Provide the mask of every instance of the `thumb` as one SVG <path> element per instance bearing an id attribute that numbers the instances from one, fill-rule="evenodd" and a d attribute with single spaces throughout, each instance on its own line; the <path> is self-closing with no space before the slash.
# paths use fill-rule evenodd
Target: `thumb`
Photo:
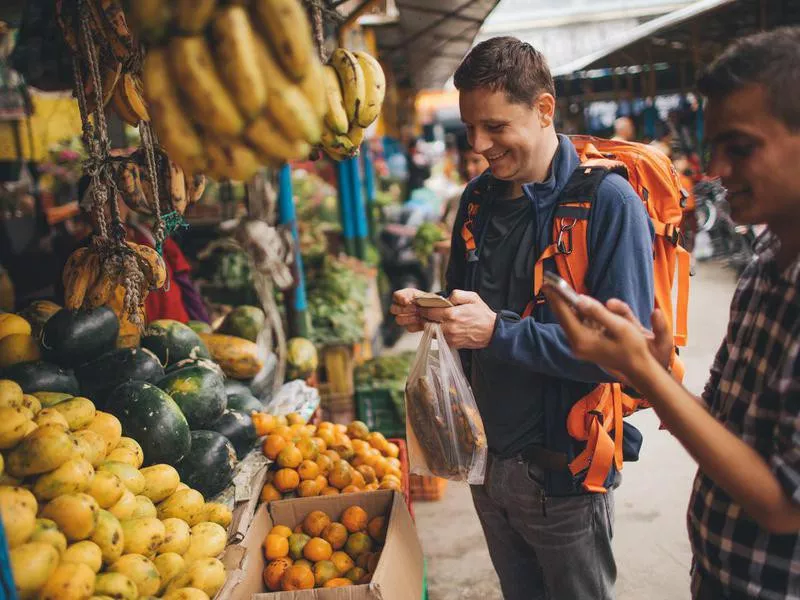
<path id="1" fill-rule="evenodd" d="M 454 290 L 451 294 L 449 298 L 450 302 L 455 305 L 470 304 L 474 304 L 480 302 L 480 297 L 474 292 L 469 292 L 461 290 Z"/>
<path id="2" fill-rule="evenodd" d="M 659 341 L 665 340 L 671 338 L 671 334 L 669 325 L 663 311 L 659 309 L 655 309 L 651 317 L 651 324 L 653 333 L 656 340 Z"/>

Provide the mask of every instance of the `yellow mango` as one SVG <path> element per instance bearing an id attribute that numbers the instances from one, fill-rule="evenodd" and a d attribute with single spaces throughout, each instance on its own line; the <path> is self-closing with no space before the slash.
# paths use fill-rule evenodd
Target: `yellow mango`
<path id="1" fill-rule="evenodd" d="M 72 458 L 53 471 L 39 477 L 33 487 L 33 492 L 40 501 L 48 501 L 65 494 L 83 492 L 87 490 L 93 481 L 94 469 L 88 461 L 82 458 Z"/>
<path id="2" fill-rule="evenodd" d="M 92 534 L 91 539 L 100 548 L 103 563 L 107 565 L 112 564 L 118 560 L 122 555 L 124 550 L 124 534 L 119 520 L 111 513 L 105 510 L 100 510 L 98 514 L 98 518 L 96 526 Z"/>
<path id="3" fill-rule="evenodd" d="M 133 465 L 137 468 L 140 468 L 144 460 L 144 453 L 139 443 L 135 440 L 129 437 L 121 437 L 115 449 L 125 449 L 131 451 L 136 455 L 137 464 Z"/>
<path id="4" fill-rule="evenodd" d="M 157 509 L 151 500 L 145 496 L 141 495 L 135 496 L 137 506 L 132 515 L 131 518 L 141 518 L 150 517 L 154 518 L 157 517 Z"/>
<path id="5" fill-rule="evenodd" d="M 63 562 L 81 563 L 90 567 L 94 573 L 98 573 L 102 565 L 102 553 L 100 547 L 92 541 L 84 540 L 70 545 L 62 555 L 61 560 Z"/>
<path id="6" fill-rule="evenodd" d="M 122 573 L 102 573 L 95 578 L 95 593 L 99 595 L 104 595 L 119 600 L 137 600 L 138 596 L 137 588 L 134 582 Z"/>
<path id="7" fill-rule="evenodd" d="M 107 471 L 116 475 L 131 492 L 135 495 L 141 494 L 145 487 L 145 477 L 140 473 L 136 467 L 127 463 L 105 460 L 98 468 L 99 471 Z"/>
<path id="8" fill-rule="evenodd" d="M 15 381 L 6 379 L 0 379 L 0 407 L 18 407 L 23 405 L 23 390 Z"/>
<path id="9" fill-rule="evenodd" d="M 37 415 L 33 421 L 40 427 L 47 425 L 57 425 L 69 430 L 69 424 L 65 416 L 54 408 L 43 408 Z"/>
<path id="10" fill-rule="evenodd" d="M 73 437 L 76 443 L 76 447 L 78 454 L 87 460 L 96 468 L 105 461 L 105 454 L 106 442 L 102 436 L 94 431 L 86 429 L 74 432 Z"/>
<path id="11" fill-rule="evenodd" d="M 21 487 L 1 486 L 0 491 L 0 514 L 8 543 L 9 547 L 13 548 L 27 542 L 35 530 L 37 507 L 36 498 L 27 490 Z"/>
<path id="12" fill-rule="evenodd" d="M 158 549 L 158 553 L 176 553 L 182 556 L 189 548 L 191 537 L 191 531 L 189 525 L 181 519 L 177 518 L 167 518 L 162 521 L 165 528 L 165 538 L 162 544 Z"/>
<path id="13" fill-rule="evenodd" d="M 182 588 L 195 588 L 201 590 L 210 597 L 213 597 L 225 583 L 226 575 L 223 563 L 217 559 L 213 558 L 203 558 L 187 566 L 185 570 L 176 576 L 168 585 L 167 590 L 170 591 Z"/>
<path id="14" fill-rule="evenodd" d="M 108 509 L 115 517 L 117 517 L 120 521 L 130 519 L 137 506 L 135 495 L 126 488 L 125 488 L 122 496 L 118 502 Z"/>
<path id="15" fill-rule="evenodd" d="M 60 563 L 39 593 L 38 600 L 86 600 L 94 593 L 95 583 L 95 573 L 87 565 L 79 563 L 62 563 Z"/>
<path id="16" fill-rule="evenodd" d="M 14 580 L 14 585 L 22 598 L 30 598 L 45 585 L 49 577 L 53 574 L 59 563 L 59 552 L 51 545 L 41 542 L 31 542 L 14 547 L 10 552 L 11 567 Z"/>
<path id="17" fill-rule="evenodd" d="M 165 519 L 171 517 L 179 518 L 185 521 L 191 525 L 197 521 L 204 508 L 205 502 L 201 494 L 195 490 L 189 489 L 179 489 L 164 500 L 157 506 L 159 519 Z"/>
<path id="18" fill-rule="evenodd" d="M 170 465 L 162 464 L 157 464 L 141 469 L 140 472 L 145 478 L 145 487 L 142 493 L 155 503 L 160 502 L 175 492 L 180 481 L 179 475 L 176 469 Z"/>
<path id="19" fill-rule="evenodd" d="M 204 592 L 196 588 L 180 588 L 168 592 L 162 596 L 162 600 L 209 600 L 209 596 Z"/>
<path id="20" fill-rule="evenodd" d="M 102 437 L 106 442 L 106 448 L 105 455 L 109 454 L 117 445 L 120 441 L 122 432 L 121 424 L 118 418 L 109 413 L 101 411 L 96 411 L 95 416 L 90 423 L 86 426 L 86 430 L 93 431 Z"/>
<path id="21" fill-rule="evenodd" d="M 158 593 L 163 592 L 169 582 L 177 575 L 185 569 L 185 562 L 183 558 L 180 554 L 173 552 L 167 552 L 156 557 L 153 562 L 160 575 L 161 583 Z"/>
<path id="22" fill-rule="evenodd" d="M 67 541 L 65 535 L 59 531 L 56 523 L 49 519 L 39 518 L 35 520 L 35 527 L 29 541 L 32 542 L 42 542 L 52 545 L 58 551 L 59 555 L 65 551 L 67 547 Z"/>
<path id="23" fill-rule="evenodd" d="M 124 553 L 127 554 L 133 553 L 148 556 L 155 554 L 159 547 L 163 544 L 165 536 L 165 528 L 162 522 L 156 518 L 138 518 L 121 522 L 124 538 Z"/>
<path id="24" fill-rule="evenodd" d="M 6 469 L 13 477 L 22 477 L 46 473 L 55 469 L 75 456 L 76 447 L 69 433 L 63 428 L 57 425 L 44 425 L 37 428 L 22 440 L 9 454 Z"/>
<path id="25" fill-rule="evenodd" d="M 85 493 L 64 494 L 49 502 L 42 510 L 41 517 L 53 520 L 70 541 L 80 541 L 88 538 L 92 535 L 97 523 L 100 508 L 93 497 Z"/>
<path id="26" fill-rule="evenodd" d="M 64 416 L 71 430 L 77 430 L 82 429 L 89 425 L 95 417 L 96 411 L 95 406 L 89 399 L 82 397 L 76 397 L 54 406 L 54 409 Z"/>
<path id="27" fill-rule="evenodd" d="M 14 407 L 4 406 L 0 408 L 0 449 L 5 450 L 15 447 L 28 433 L 31 420 L 25 410 L 21 407 Z"/>
<path id="28" fill-rule="evenodd" d="M 191 528 L 191 535 L 189 548 L 183 555 L 187 565 L 191 564 L 195 561 L 204 558 L 210 558 L 215 557 L 222 553 L 227 543 L 227 535 L 225 529 L 216 523 L 204 522 L 196 525 Z"/>
<path id="29" fill-rule="evenodd" d="M 154 563 L 144 556 L 140 554 L 125 554 L 109 568 L 110 572 L 122 573 L 134 582 L 140 596 L 150 596 L 156 594 L 161 586 L 161 576 Z"/>
<path id="30" fill-rule="evenodd" d="M 39 399 L 32 395 L 24 394 L 22 401 L 22 406 L 28 409 L 35 415 L 41 411 L 42 407 Z"/>
<path id="31" fill-rule="evenodd" d="M 112 508 L 122 497 L 127 488 L 115 474 L 108 471 L 98 471 L 95 475 L 88 488 L 87 493 L 94 497 L 100 507 L 104 509 Z"/>

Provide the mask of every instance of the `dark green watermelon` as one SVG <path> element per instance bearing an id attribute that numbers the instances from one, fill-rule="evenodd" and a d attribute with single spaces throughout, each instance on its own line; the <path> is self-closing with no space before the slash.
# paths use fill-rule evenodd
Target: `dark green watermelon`
<path id="1" fill-rule="evenodd" d="M 43 326 L 41 340 L 44 359 L 64 367 L 73 368 L 90 361 L 115 348 L 117 337 L 119 333 L 119 320 L 111 308 L 104 306 L 99 308 L 84 310 L 74 310 L 62 309 L 55 313 Z"/>
<path id="2" fill-rule="evenodd" d="M 166 368 L 165 373 L 168 374 L 189 366 L 198 366 L 203 367 L 218 373 L 221 377 L 225 377 L 223 370 L 217 363 L 210 359 L 198 358 L 200 359 L 185 359 L 173 364 Z"/>
<path id="3" fill-rule="evenodd" d="M 191 432 L 191 449 L 175 466 L 180 476 L 181 481 L 190 487 L 199 491 L 207 500 L 221 492 L 231 484 L 237 462 L 235 449 L 229 440 L 225 436 L 213 431 L 200 430 Z"/>
<path id="4" fill-rule="evenodd" d="M 251 394 L 237 393 L 229 393 L 227 396 L 227 408 L 231 410 L 237 410 L 249 415 L 253 411 L 262 412 L 265 410 L 263 405 L 256 397 Z"/>
<path id="5" fill-rule="evenodd" d="M 201 366 L 189 366 L 168 374 L 158 382 L 158 387 L 171 396 L 181 409 L 192 429 L 201 429 L 206 428 L 221 415 L 226 408 L 227 402 L 224 386 L 223 379 L 218 373 Z"/>
<path id="6" fill-rule="evenodd" d="M 191 441 L 189 425 L 179 407 L 170 396 L 154 385 L 143 381 L 131 381 L 122 384 L 112 391 L 106 410 L 117 417 L 121 421 L 123 435 L 135 439 L 143 449 L 145 466 L 162 463 L 174 465 L 189 452 Z"/>
<path id="7" fill-rule="evenodd" d="M 218 329 L 217 333 L 236 336 L 256 343 L 258 335 L 264 326 L 265 322 L 265 315 L 261 308 L 244 305 L 235 308 L 227 315 Z"/>
<path id="8" fill-rule="evenodd" d="M 164 377 L 164 370 L 155 354 L 146 349 L 138 348 L 123 348 L 113 350 L 76 369 L 76 375 L 79 381 L 81 394 L 90 399 L 101 409 L 106 405 L 108 397 L 115 388 L 125 382 L 134 380 L 155 383 Z"/>
<path id="9" fill-rule="evenodd" d="M 258 439 L 251 417 L 246 413 L 240 411 L 228 409 L 224 411 L 220 417 L 209 426 L 209 430 L 214 431 L 223 435 L 230 441 L 234 448 L 237 456 L 239 460 L 243 459 L 255 446 Z"/>
<path id="10" fill-rule="evenodd" d="M 250 381 L 242 381 L 229 378 L 225 380 L 224 384 L 226 392 L 228 395 L 236 393 L 239 394 L 248 394 L 253 395 L 249 385 Z"/>
<path id="11" fill-rule="evenodd" d="M 32 362 L 15 364 L 0 371 L 0 378 L 15 380 L 22 388 L 24 393 L 31 394 L 38 392 L 61 392 L 75 396 L 79 394 L 79 384 L 73 372 L 46 361 L 36 361 Z"/>
<path id="12" fill-rule="evenodd" d="M 150 350 L 156 355 L 165 367 L 186 359 L 211 358 L 208 350 L 195 331 L 186 325 L 174 320 L 156 320 L 149 324 L 142 337 L 141 346 Z"/>

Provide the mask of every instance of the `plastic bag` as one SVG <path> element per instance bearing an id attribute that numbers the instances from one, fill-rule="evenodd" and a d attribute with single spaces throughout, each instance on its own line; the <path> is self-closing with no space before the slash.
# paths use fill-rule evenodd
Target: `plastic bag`
<path id="1" fill-rule="evenodd" d="M 464 374 L 457 354 L 447 345 L 438 323 L 428 323 L 411 369 L 406 386 L 406 424 L 411 474 L 430 475 L 476 485 L 483 483 L 487 457 L 487 444 L 483 424 L 472 391 Z"/>

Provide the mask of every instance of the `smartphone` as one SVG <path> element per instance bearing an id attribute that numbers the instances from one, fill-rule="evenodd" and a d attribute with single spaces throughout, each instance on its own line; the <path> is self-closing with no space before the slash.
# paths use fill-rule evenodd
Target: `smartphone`
<path id="1" fill-rule="evenodd" d="M 544 283 L 548 285 L 551 289 L 561 296 L 572 308 L 576 308 L 577 302 L 578 304 L 579 295 L 564 279 L 552 272 L 545 272 L 543 276 Z"/>

